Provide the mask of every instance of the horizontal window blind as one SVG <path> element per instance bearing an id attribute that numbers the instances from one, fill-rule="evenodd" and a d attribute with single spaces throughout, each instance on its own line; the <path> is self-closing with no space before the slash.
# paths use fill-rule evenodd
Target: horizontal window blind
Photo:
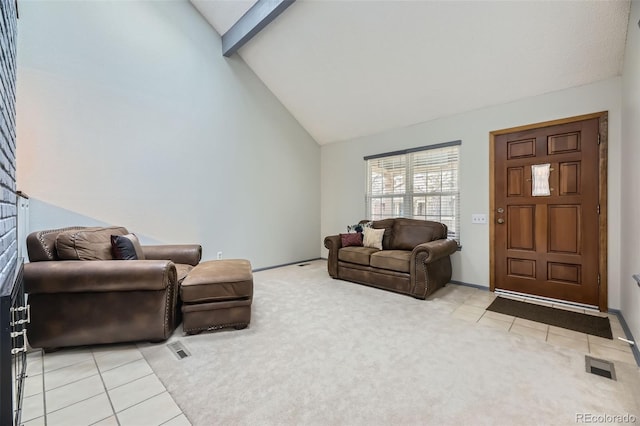
<path id="1" fill-rule="evenodd" d="M 365 157 L 367 170 L 366 217 L 375 220 L 394 217 L 403 217 L 441 222 L 447 225 L 450 237 L 456 240 L 460 245 L 460 216 L 459 163 L 460 140 L 421 148 Z"/>

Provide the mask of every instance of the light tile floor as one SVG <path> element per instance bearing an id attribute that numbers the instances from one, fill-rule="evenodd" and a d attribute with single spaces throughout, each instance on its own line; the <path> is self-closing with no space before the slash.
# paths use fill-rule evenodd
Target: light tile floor
<path id="1" fill-rule="evenodd" d="M 462 297 L 463 301 L 452 313 L 453 317 L 480 325 L 501 329 L 513 333 L 544 341 L 550 344 L 574 350 L 612 361 L 621 362 L 637 365 L 630 345 L 618 339 L 618 337 L 627 338 L 617 315 L 546 302 L 535 299 L 516 297 L 511 298 L 531 303 L 535 303 L 597 316 L 607 316 L 610 321 L 613 336 L 613 340 L 607 339 L 543 324 L 490 311 L 485 310 L 497 296 L 493 293 L 469 287 L 450 285 L 439 291 L 446 291 L 467 295 Z"/>
<path id="2" fill-rule="evenodd" d="M 28 354 L 22 422 L 25 426 L 40 425 L 56 426 L 113 425 L 129 426 L 157 425 L 178 426 L 191 424 L 154 373 L 135 344 L 70 349 L 44 354 L 37 350 Z M 630 345 L 617 339 L 626 337 L 617 316 L 573 308 L 568 309 L 595 315 L 609 316 L 614 340 L 605 339 L 485 310 L 497 296 L 493 293 L 470 287 L 451 284 L 435 293 L 436 297 L 432 302 L 453 317 L 479 327 L 490 327 L 525 336 L 607 360 L 637 365 Z M 526 300 L 533 303 L 550 304 L 533 299 Z"/>
<path id="3" fill-rule="evenodd" d="M 27 376 L 24 393 L 22 423 L 26 426 L 37 425 L 60 426 L 91 425 L 136 425 L 164 425 L 178 426 L 191 424 L 152 370 L 135 344 L 67 349 L 44 354 L 40 351 L 30 352 L 27 357 Z"/>

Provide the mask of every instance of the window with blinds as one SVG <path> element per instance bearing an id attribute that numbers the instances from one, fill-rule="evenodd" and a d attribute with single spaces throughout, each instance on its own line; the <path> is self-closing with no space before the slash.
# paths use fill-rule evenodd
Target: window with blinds
<path id="1" fill-rule="evenodd" d="M 458 178 L 459 174 L 459 153 L 461 140 L 430 146 L 365 157 L 367 169 L 366 217 L 375 220 L 394 217 L 403 217 L 441 222 L 447 225 L 450 238 L 455 239 L 460 245 L 460 198 Z"/>

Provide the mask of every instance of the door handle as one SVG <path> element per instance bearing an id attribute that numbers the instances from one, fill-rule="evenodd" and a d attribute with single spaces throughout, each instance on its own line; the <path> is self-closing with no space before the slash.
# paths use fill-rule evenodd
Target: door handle
<path id="1" fill-rule="evenodd" d="M 504 219 L 502 218 L 498 218 L 497 221 L 498 224 L 502 224 L 504 223 Z"/>

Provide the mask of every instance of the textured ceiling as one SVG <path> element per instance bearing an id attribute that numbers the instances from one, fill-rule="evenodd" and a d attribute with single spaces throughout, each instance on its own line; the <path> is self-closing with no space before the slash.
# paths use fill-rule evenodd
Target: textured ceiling
<path id="1" fill-rule="evenodd" d="M 319 144 L 337 142 L 501 103 L 581 85 L 619 75 L 621 71 L 630 3 L 625 1 L 429 1 L 298 0 L 240 50 L 240 56 Z M 253 1 L 190 0 L 221 35 L 250 7 Z"/>

